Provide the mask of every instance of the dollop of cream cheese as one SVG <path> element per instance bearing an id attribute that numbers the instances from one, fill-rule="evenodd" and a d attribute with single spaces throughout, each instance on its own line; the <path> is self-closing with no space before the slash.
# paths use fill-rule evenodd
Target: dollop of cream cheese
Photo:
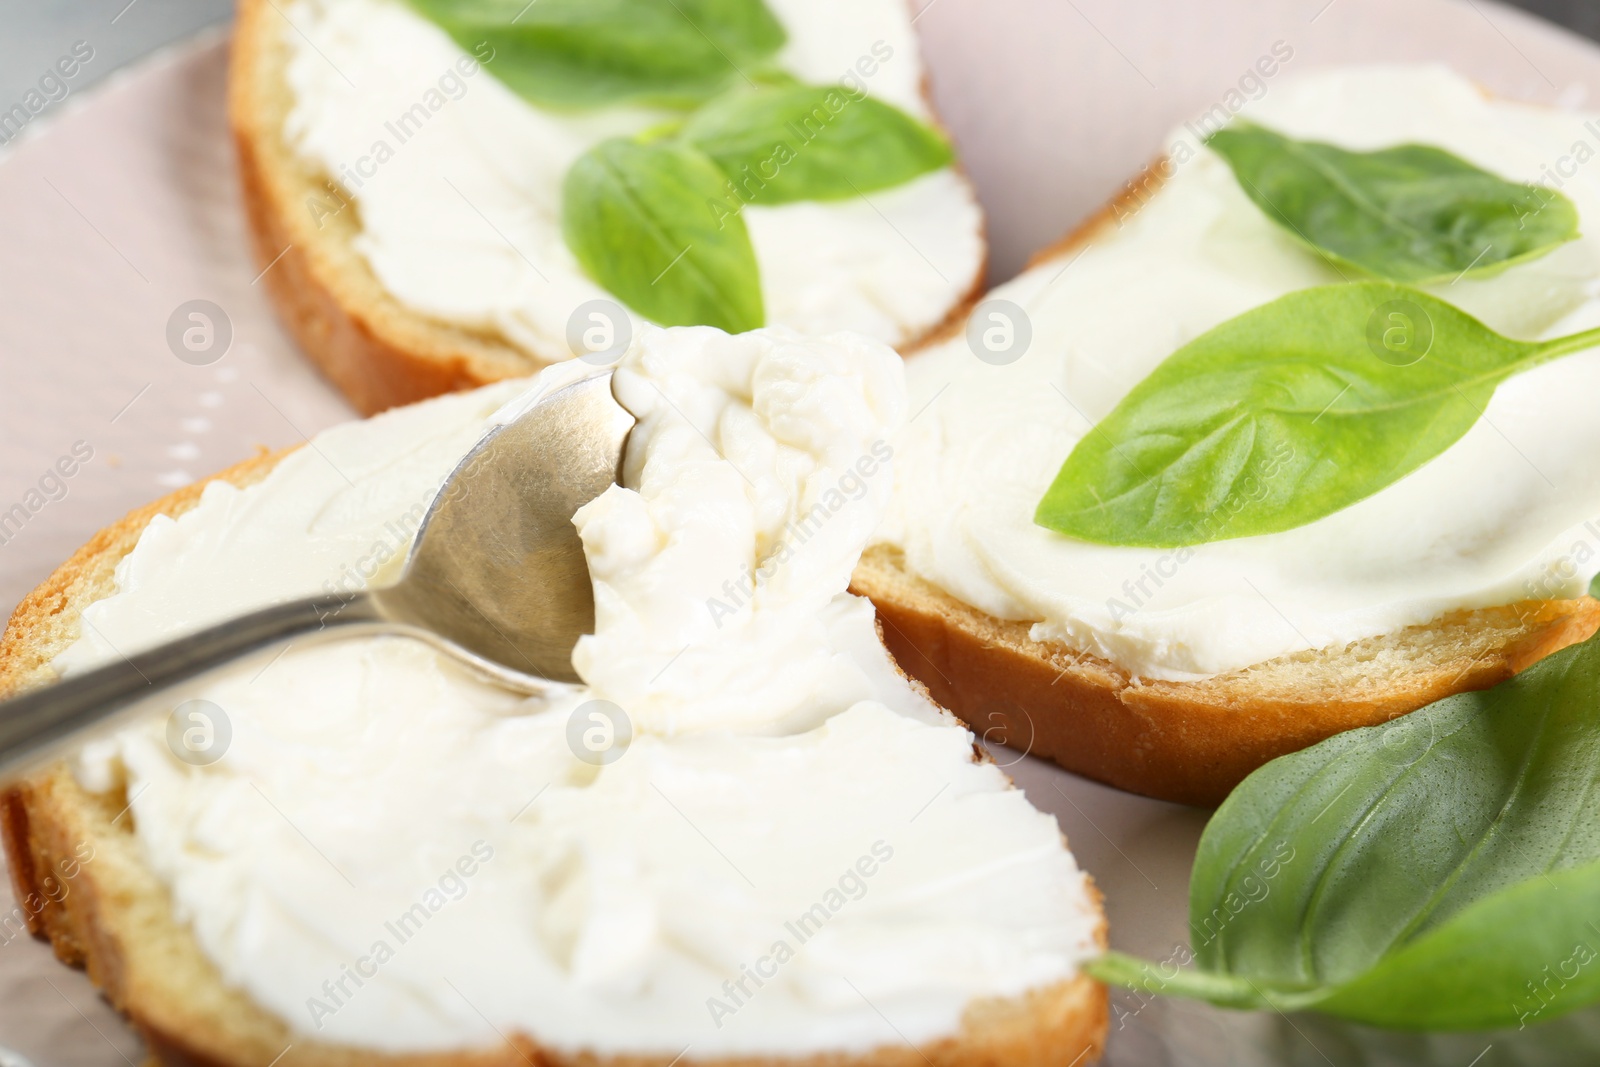
<path id="1" fill-rule="evenodd" d="M 1075 444 L 1168 355 L 1212 327 L 1291 291 L 1344 280 L 1252 204 L 1221 157 L 1202 147 L 1195 123 L 1173 133 L 1164 182 L 1141 180 L 1114 224 L 1083 249 L 1041 264 L 991 294 L 1023 309 L 1032 341 L 1015 362 L 994 366 L 961 336 L 909 361 L 912 420 L 898 438 L 895 500 L 878 538 L 903 549 L 910 570 L 998 618 L 1034 621 L 1032 636 L 1094 653 L 1145 679 L 1198 680 L 1302 650 L 1332 647 L 1430 621 L 1450 610 L 1581 595 L 1600 566 L 1600 426 L 1592 402 L 1600 393 L 1600 350 L 1569 356 L 1502 383 L 1479 423 L 1438 459 L 1357 505 L 1292 531 L 1172 550 L 1108 547 L 1077 541 L 1033 524 L 1034 509 Z M 1440 67 L 1360 67 L 1329 70 L 1273 86 L 1244 116 L 1287 134 L 1365 151 L 1412 141 L 1439 146 L 1506 178 L 1557 186 L 1578 205 L 1584 236 L 1547 255 L 1487 278 L 1466 278 L 1430 289 L 1506 335 L 1534 340 L 1600 326 L 1600 162 L 1600 123 L 1595 116 L 1491 100 L 1469 82 Z M 978 327 L 1003 348 L 1006 325 L 980 306 Z"/>
<path id="2" fill-rule="evenodd" d="M 644 332 L 616 373 L 615 393 L 638 417 L 623 479 L 577 515 L 596 591 L 597 629 L 574 654 L 584 686 L 527 701 L 482 683 L 424 644 L 402 637 L 352 637 L 259 656 L 151 703 L 149 723 L 95 743 L 79 758 L 79 779 L 96 791 L 124 789 L 141 850 L 220 974 L 305 1039 L 394 1052 L 493 1046 L 514 1032 L 559 1050 L 668 1056 L 789 1055 L 925 1042 L 955 1033 L 974 998 L 1013 996 L 1070 978 L 1096 948 L 1097 908 L 1052 816 L 1034 810 L 995 764 L 973 762 L 973 736 L 897 672 L 878 638 L 870 604 L 845 592 L 850 570 L 891 496 L 890 440 L 905 411 L 901 362 L 888 348 L 849 336 L 813 341 L 779 329 L 731 337 L 706 328 Z M 247 489 L 213 482 L 191 512 L 154 520 L 116 571 L 117 591 L 86 610 L 82 638 L 55 660 L 69 673 L 231 614 L 303 594 L 354 589 L 394 573 L 425 503 L 486 428 L 518 411 L 527 382 L 510 382 L 401 409 L 324 433 Z M 209 724 L 187 718 L 190 700 L 209 701 L 210 737 L 183 736 Z M 534 392 L 570 379 L 576 363 L 549 369 Z"/>
<path id="3" fill-rule="evenodd" d="M 312 199 L 305 207 L 320 224 L 343 210 L 359 211 L 358 248 L 384 287 L 407 307 L 445 322 L 495 332 L 533 355 L 551 361 L 569 354 L 568 321 L 588 301 L 612 298 L 584 274 L 562 238 L 561 185 L 572 162 L 604 138 L 638 134 L 675 116 L 628 106 L 569 114 L 532 106 L 495 78 L 492 46 L 469 53 L 401 0 L 298 0 L 283 7 L 288 79 L 294 100 L 285 135 L 307 164 L 338 182 L 337 194 Z M 938 325 L 972 286 L 984 264 L 983 222 L 971 185 L 951 167 L 893 188 L 842 201 L 742 208 L 761 273 L 767 323 L 819 335 L 847 329 L 897 346 Z M 811 84 L 844 84 L 926 120 L 932 118 L 922 94 L 924 72 L 905 0 L 767 0 L 789 37 L 776 59 L 782 69 Z"/>

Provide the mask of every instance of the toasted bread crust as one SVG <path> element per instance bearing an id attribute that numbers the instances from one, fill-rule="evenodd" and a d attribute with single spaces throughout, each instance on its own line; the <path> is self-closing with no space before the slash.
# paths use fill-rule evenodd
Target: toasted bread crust
<path id="1" fill-rule="evenodd" d="M 1197 683 L 1140 681 L 1107 660 L 1055 643 L 1031 640 L 1029 622 L 995 619 L 911 574 L 898 550 L 876 545 L 854 571 L 851 590 L 872 600 L 882 621 L 885 643 L 904 670 L 925 684 L 933 698 L 985 737 L 1055 761 L 1068 770 L 1146 796 L 1199 806 L 1218 805 L 1244 777 L 1267 762 L 1350 729 L 1380 724 L 1455 693 L 1492 687 L 1561 648 L 1585 639 L 1600 629 L 1600 603 L 1587 597 L 1568 601 L 1529 601 L 1500 608 L 1456 612 L 1419 627 L 1345 647 L 1296 654 Z M 1403 660 L 1407 668 L 1376 681 L 1366 667 L 1381 658 Z"/>
<path id="2" fill-rule="evenodd" d="M 603 1056 L 560 1052 L 515 1034 L 500 1048 L 422 1055 L 384 1055 L 307 1040 L 226 982 L 177 918 L 167 889 L 142 860 L 126 796 L 89 794 L 62 763 L 0 793 L 0 828 L 16 896 L 36 937 L 49 940 L 62 963 L 85 967 L 91 979 L 142 1035 L 154 1062 L 175 1067 L 270 1067 L 292 1044 L 295 1067 L 671 1067 L 674 1056 Z M 1016 999 L 978 1001 L 969 1006 L 960 1034 L 917 1048 L 901 1043 L 858 1054 L 827 1054 L 802 1057 L 682 1058 L 683 1067 L 952 1067 L 1068 1067 L 1093 1060 L 1103 1047 L 1109 1017 L 1106 988 L 1081 975 Z M 0 699 L 54 678 L 49 662 L 77 638 L 81 609 L 114 591 L 114 567 L 134 546 L 154 515 L 179 515 L 199 502 L 204 485 L 198 483 L 130 514 L 94 537 L 20 604 L 0 640 Z M 257 456 L 214 478 L 243 486 L 261 480 L 287 452 Z M 1107 943 L 1103 914 L 1097 939 Z"/>
<path id="3" fill-rule="evenodd" d="M 282 41 L 282 13 L 268 0 L 239 0 L 231 52 L 227 109 L 238 157 L 242 193 L 255 257 L 268 293 L 291 335 L 363 414 L 445 393 L 531 373 L 543 365 L 494 335 L 474 332 L 425 318 L 405 307 L 386 291 L 352 243 L 359 230 L 357 211 L 325 177 L 306 171 L 282 135 L 293 100 L 283 74 L 287 51 Z"/>
<path id="4" fill-rule="evenodd" d="M 444 393 L 529 374 L 569 356 L 564 352 L 529 354 L 492 332 L 470 330 L 424 316 L 398 301 L 384 288 L 352 243 L 359 232 L 358 211 L 326 176 L 309 170 L 283 138 L 284 123 L 294 103 L 283 73 L 286 54 L 281 32 L 283 16 L 269 0 L 239 0 L 231 53 L 228 112 L 237 151 L 241 188 L 255 260 L 272 303 L 291 335 L 357 409 L 365 415 Z M 983 290 L 986 256 L 965 292 L 940 323 L 900 348 L 908 353 L 959 328 Z"/>

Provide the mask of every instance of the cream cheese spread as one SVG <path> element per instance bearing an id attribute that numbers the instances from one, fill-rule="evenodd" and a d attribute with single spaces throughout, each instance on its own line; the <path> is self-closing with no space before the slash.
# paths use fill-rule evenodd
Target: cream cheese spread
<path id="1" fill-rule="evenodd" d="M 576 114 L 544 110 L 526 102 L 493 77 L 493 49 L 471 55 L 401 0 L 301 0 L 284 6 L 283 44 L 290 52 L 287 70 L 294 101 L 285 135 L 306 162 L 339 182 L 338 196 L 312 198 L 305 207 L 319 224 L 352 201 L 361 221 L 356 246 L 385 288 L 405 305 L 430 317 L 471 328 L 495 331 L 531 354 L 551 360 L 568 354 L 568 323 L 576 308 L 609 295 L 584 274 L 564 242 L 561 226 L 561 184 L 573 160 L 606 137 L 637 134 L 671 116 L 636 108 L 608 108 Z M 842 201 L 743 208 L 759 266 L 768 323 L 818 335 L 848 329 L 894 345 L 919 337 L 942 320 L 974 284 L 985 260 L 981 214 L 967 180 L 950 167 L 893 188 Z M 776 62 L 807 83 L 847 85 L 922 118 L 931 118 L 921 92 L 924 73 L 905 0 L 767 0 L 789 37 Z"/>
<path id="2" fill-rule="evenodd" d="M 480 682 L 422 643 L 400 637 L 344 639 L 261 656 L 153 702 L 151 723 L 96 743 L 79 758 L 79 777 L 91 790 L 125 789 L 141 851 L 221 975 L 306 1039 L 395 1052 L 492 1046 L 514 1032 L 557 1050 L 673 1056 L 788 1055 L 924 1042 L 955 1033 L 974 998 L 1014 996 L 1068 979 L 1096 948 L 1097 909 L 1052 816 L 1033 810 L 996 765 L 973 762 L 972 735 L 898 674 L 877 636 L 870 604 L 845 592 L 850 570 L 890 498 L 890 440 L 905 411 L 901 361 L 886 347 L 848 336 L 812 341 L 778 329 L 730 337 L 710 329 L 644 331 L 618 370 L 614 390 L 638 417 L 623 479 L 577 515 L 597 595 L 597 629 L 574 654 L 584 687 L 526 701 Z M 247 489 L 213 482 L 191 512 L 154 520 L 116 571 L 117 592 L 85 611 L 83 637 L 55 660 L 68 673 L 245 609 L 392 575 L 427 500 L 487 426 L 514 413 L 528 382 L 510 382 L 401 409 L 324 433 Z M 168 732 L 168 709 L 192 699 L 209 701 L 228 741 L 216 760 L 180 759 Z M 548 370 L 534 390 L 572 377 L 570 365 Z"/>
<path id="3" fill-rule="evenodd" d="M 1168 355 L 1209 328 L 1291 291 L 1343 280 L 1253 206 L 1222 159 L 1201 146 L 1193 123 L 1173 134 L 1165 182 L 1133 190 L 1144 202 L 1081 250 L 1039 265 L 990 295 L 1021 307 L 1032 329 L 1026 353 L 1004 366 L 980 360 L 962 337 L 912 359 L 907 369 L 913 417 L 896 442 L 896 498 L 878 538 L 904 549 L 909 569 L 975 607 L 1001 618 L 1033 621 L 1032 636 L 1094 653 L 1143 678 L 1193 681 L 1303 650 L 1335 646 L 1431 620 L 1450 610 L 1580 595 L 1600 567 L 1600 430 L 1600 350 L 1569 356 L 1503 383 L 1477 426 L 1436 460 L 1354 507 L 1292 531 L 1168 551 L 1083 543 L 1034 525 L 1033 511 L 1075 443 Z M 1437 145 L 1503 177 L 1558 186 L 1580 209 L 1583 238 L 1496 276 L 1435 286 L 1430 290 L 1510 336 L 1534 340 L 1600 326 L 1600 162 L 1600 123 L 1594 116 L 1497 101 L 1437 66 L 1333 69 L 1273 86 L 1244 116 L 1285 133 L 1364 151 L 1411 141 Z M 1009 328 L 980 305 L 979 330 Z"/>

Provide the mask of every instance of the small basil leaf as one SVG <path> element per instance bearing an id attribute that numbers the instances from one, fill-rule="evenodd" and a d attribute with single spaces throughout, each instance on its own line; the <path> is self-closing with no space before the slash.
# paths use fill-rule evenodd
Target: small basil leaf
<path id="1" fill-rule="evenodd" d="M 415 9 L 445 30 L 458 44 L 480 56 L 494 55 L 487 67 L 519 95 L 541 106 L 576 109 L 626 103 L 684 107 L 710 98 L 739 77 L 739 69 L 775 54 L 785 41 L 785 31 L 761 0 L 520 0 L 410 0 Z"/>
<path id="2" fill-rule="evenodd" d="M 1354 152 L 1329 144 L 1296 140 L 1251 123 L 1238 122 L 1211 135 L 1207 142 L 1231 167 L 1245 192 L 1270 219 L 1326 255 L 1374 276 L 1412 283 L 1454 279 L 1466 273 L 1482 274 L 1547 253 L 1578 235 L 1578 213 L 1569 198 L 1554 190 L 1507 181 L 1437 147 L 1410 143 L 1373 152 Z"/>
<path id="3" fill-rule="evenodd" d="M 600 144 L 576 161 L 564 181 L 563 228 L 566 241 L 580 264 L 593 279 L 644 316 L 662 325 L 712 325 L 732 333 L 761 327 L 764 315 L 757 263 L 743 220 L 736 216 L 719 220 L 707 205 L 721 195 L 724 177 L 711 161 L 691 147 L 673 143 L 643 144 L 617 138 Z"/>
<path id="4" fill-rule="evenodd" d="M 837 86 L 798 86 L 731 95 L 708 104 L 687 121 L 682 136 L 710 156 L 736 185 L 730 205 L 736 211 L 742 201 L 760 204 L 843 199 L 897 185 L 949 164 L 954 154 L 943 134 L 894 107 Z"/>
<path id="5" fill-rule="evenodd" d="M 1083 540 L 1114 545 L 1176 547 L 1282 531 L 1313 522 L 1378 492 L 1442 453 L 1474 425 L 1502 379 L 1538 363 L 1600 343 L 1600 330 L 1540 343 L 1505 338 L 1451 305 L 1420 291 L 1383 281 L 1300 290 L 1225 322 L 1169 356 L 1076 445 L 1036 510 L 1038 524 Z"/>
<path id="6" fill-rule="evenodd" d="M 1454 696 L 1383 726 L 1352 731 L 1266 765 L 1240 785 L 1213 817 L 1202 839 L 1191 880 L 1190 925 L 1196 969 L 1178 970 L 1111 955 L 1093 966 L 1096 974 L 1121 984 L 1239 1007 L 1311 1008 L 1369 1024 L 1414 1029 L 1479 1029 L 1545 1021 L 1600 996 L 1600 636 L 1550 656 L 1492 690 Z"/>

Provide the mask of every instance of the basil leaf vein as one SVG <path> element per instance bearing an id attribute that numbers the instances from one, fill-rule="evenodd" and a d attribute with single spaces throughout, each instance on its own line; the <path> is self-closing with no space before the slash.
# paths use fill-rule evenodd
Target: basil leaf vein
<path id="1" fill-rule="evenodd" d="M 939 131 L 894 107 L 839 86 L 797 86 L 726 95 L 694 113 L 681 135 L 712 158 L 735 185 L 737 199 L 759 204 L 846 199 L 900 184 L 949 164 L 954 156 L 949 142 Z"/>
<path id="2" fill-rule="evenodd" d="M 1231 167 L 1246 194 L 1270 219 L 1324 255 L 1373 276 L 1415 284 L 1490 273 L 1546 253 L 1578 236 L 1578 212 L 1570 200 L 1558 191 L 1505 180 L 1437 147 L 1411 143 L 1369 152 L 1355 152 L 1330 144 L 1297 140 L 1252 123 L 1237 122 L 1212 134 L 1206 141 Z"/>
<path id="3" fill-rule="evenodd" d="M 615 138 L 597 145 L 574 163 L 563 182 L 563 232 L 568 245 L 588 275 L 640 314 L 662 325 L 712 325 L 733 334 L 762 326 L 764 313 L 756 258 L 741 217 L 718 219 L 706 206 L 721 194 L 725 178 L 712 162 L 692 147 L 668 142 L 645 144 Z"/>
<path id="4" fill-rule="evenodd" d="M 491 71 L 522 97 L 545 107 L 578 109 L 630 103 L 688 108 L 713 96 L 739 78 L 739 70 L 775 54 L 787 39 L 783 28 L 761 0 L 535 0 L 409 0 L 415 9 L 445 30 L 464 50 L 473 51 L 485 43 L 494 50 Z"/>
<path id="5" fill-rule="evenodd" d="M 1083 540 L 1114 545 L 1177 547 L 1288 530 L 1315 521 L 1371 496 L 1441 454 L 1477 422 L 1501 380 L 1538 364 L 1600 343 L 1600 330 L 1540 343 L 1505 338 L 1453 306 L 1421 291 L 1385 281 L 1300 290 L 1223 323 L 1169 356 L 1076 445 L 1036 509 L 1037 524 Z"/>
<path id="6" fill-rule="evenodd" d="M 1116 984 L 1242 1008 L 1313 1009 L 1368 1024 L 1407 1029 L 1480 1029 L 1542 1022 L 1600 999 L 1600 639 L 1599 635 L 1555 654 L 1492 690 L 1450 697 L 1385 726 L 1354 730 L 1266 765 L 1243 783 L 1218 810 L 1204 833 L 1191 880 L 1190 921 L 1195 967 L 1179 970 L 1114 953 L 1091 965 L 1091 973 Z"/>

